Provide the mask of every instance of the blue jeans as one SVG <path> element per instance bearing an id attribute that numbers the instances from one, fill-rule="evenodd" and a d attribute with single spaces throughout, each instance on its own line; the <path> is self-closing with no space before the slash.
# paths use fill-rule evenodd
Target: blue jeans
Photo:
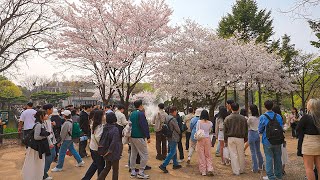
<path id="1" fill-rule="evenodd" d="M 68 149 L 69 149 L 69 150 L 72 154 L 75 159 L 76 159 L 78 163 L 82 162 L 82 159 L 78 153 L 75 149 L 73 143 L 73 141 L 71 140 L 64 140 L 62 144 L 61 145 L 59 152 L 58 161 L 58 163 L 56 167 L 60 169 L 64 168 L 63 167 L 65 156 Z"/>
<path id="2" fill-rule="evenodd" d="M 220 155 L 220 142 L 219 140 L 217 146 L 216 151 L 216 155 Z"/>
<path id="3" fill-rule="evenodd" d="M 51 148 L 50 151 L 51 155 L 45 157 L 45 161 L 44 174 L 43 179 L 46 179 L 48 176 L 48 172 L 50 168 L 51 164 L 54 160 L 56 156 L 56 154 L 55 147 Z"/>
<path id="4" fill-rule="evenodd" d="M 260 149 L 260 137 L 258 131 L 253 131 L 251 129 L 248 133 L 248 142 L 250 146 L 251 155 L 252 159 L 252 170 L 255 172 L 259 171 L 257 170 L 259 169 L 257 168 L 262 169 L 263 162 L 263 158 Z"/>
<path id="5" fill-rule="evenodd" d="M 281 149 L 281 145 L 265 145 L 264 143 L 263 148 L 264 146 L 264 151 L 266 158 L 266 173 L 269 179 L 270 180 L 275 180 L 276 178 L 281 179 L 282 179 L 282 164 L 281 157 L 282 153 Z"/>
<path id="6" fill-rule="evenodd" d="M 173 161 L 173 165 L 175 166 L 179 165 L 177 161 L 177 156 L 176 152 L 177 142 L 170 141 L 168 142 L 169 148 L 169 152 L 162 165 L 164 167 L 166 167 L 169 163 L 172 158 Z"/>

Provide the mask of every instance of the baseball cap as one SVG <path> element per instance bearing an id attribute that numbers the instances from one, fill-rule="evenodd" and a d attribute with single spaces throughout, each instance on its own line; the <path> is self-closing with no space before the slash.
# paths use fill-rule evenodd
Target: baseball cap
<path id="1" fill-rule="evenodd" d="M 67 110 L 64 110 L 61 114 L 66 115 L 64 116 L 68 116 L 71 115 L 71 111 Z"/>

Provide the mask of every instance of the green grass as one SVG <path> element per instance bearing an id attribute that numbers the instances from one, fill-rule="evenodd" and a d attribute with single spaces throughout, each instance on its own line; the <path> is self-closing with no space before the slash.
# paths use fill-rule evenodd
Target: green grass
<path id="1" fill-rule="evenodd" d="M 4 134 L 14 133 L 18 132 L 18 129 L 16 128 L 5 128 L 4 130 Z M 15 139 L 19 137 L 19 135 L 17 134 L 11 134 L 9 135 L 5 135 L 4 138 L 7 139 Z"/>

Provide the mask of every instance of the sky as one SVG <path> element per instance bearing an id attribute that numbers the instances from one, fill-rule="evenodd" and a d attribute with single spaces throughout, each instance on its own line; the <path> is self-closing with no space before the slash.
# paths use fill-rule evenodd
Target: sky
<path id="1" fill-rule="evenodd" d="M 316 39 L 316 38 L 305 19 L 294 17 L 294 13 L 282 13 L 291 9 L 294 5 L 295 0 L 256 0 L 260 9 L 265 8 L 272 11 L 271 17 L 274 19 L 273 23 L 275 34 L 271 39 L 278 39 L 286 33 L 290 36 L 293 44 L 295 44 L 296 48 L 300 49 L 304 52 L 311 53 L 319 53 L 319 50 L 310 45 L 310 41 Z M 235 4 L 236 0 L 165 0 L 173 10 L 172 19 L 172 25 L 183 23 L 187 18 L 193 20 L 206 27 L 216 29 L 221 18 L 231 11 L 232 5 Z M 20 84 L 19 82 L 23 80 L 26 75 L 37 75 L 50 77 L 55 73 L 69 77 L 72 75 L 84 75 L 82 70 L 68 69 L 62 64 L 56 62 L 53 58 L 34 56 L 27 61 L 28 63 L 23 62 L 19 64 L 20 68 L 16 76 L 11 79 L 16 83 Z M 320 6 L 306 9 L 312 19 L 316 19 L 320 18 Z"/>

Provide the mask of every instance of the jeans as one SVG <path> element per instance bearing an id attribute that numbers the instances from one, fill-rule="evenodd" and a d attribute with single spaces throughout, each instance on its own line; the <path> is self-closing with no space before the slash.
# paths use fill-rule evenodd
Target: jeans
<path id="1" fill-rule="evenodd" d="M 260 169 L 262 169 L 263 162 L 263 158 L 260 149 L 260 137 L 258 131 L 254 131 L 250 130 L 248 133 L 248 141 L 251 153 L 252 163 L 252 169 L 255 173 L 256 172 L 258 171 L 258 167 Z"/>
<path id="2" fill-rule="evenodd" d="M 160 132 L 156 132 L 156 147 L 157 155 L 157 159 L 164 159 L 166 157 L 167 153 L 167 141 L 165 136 Z"/>
<path id="3" fill-rule="evenodd" d="M 169 163 L 172 158 L 173 161 L 173 165 L 175 166 L 179 165 L 177 161 L 177 154 L 176 152 L 177 142 L 169 141 L 168 146 L 169 144 L 169 152 L 162 165 L 164 167 L 166 167 Z"/>
<path id="4" fill-rule="evenodd" d="M 269 179 L 269 180 L 282 179 L 282 165 L 281 156 L 282 154 L 281 149 L 281 145 L 265 145 L 264 143 L 263 148 L 264 146 L 264 151 L 266 158 L 266 173 Z"/>
<path id="5" fill-rule="evenodd" d="M 61 145 L 59 152 L 58 163 L 56 167 L 60 169 L 64 168 L 63 167 L 65 156 L 68 149 L 69 149 L 69 150 L 78 163 L 82 162 L 82 159 L 78 153 L 75 149 L 73 143 L 73 141 L 71 140 L 64 140 L 62 144 Z"/>
<path id="6" fill-rule="evenodd" d="M 113 173 L 112 176 L 112 180 L 118 180 L 119 172 L 119 160 L 115 161 L 107 161 L 105 162 L 106 164 L 105 168 L 103 170 L 100 174 L 97 180 L 105 180 L 105 179 L 110 171 L 112 166 Z"/>
<path id="7" fill-rule="evenodd" d="M 98 177 L 100 173 L 101 173 L 105 166 L 105 162 L 102 156 L 99 155 L 98 152 L 90 149 L 91 155 L 91 157 L 93 161 L 82 180 L 90 180 L 94 175 L 97 170 L 98 170 Z"/>
<path id="8" fill-rule="evenodd" d="M 217 146 L 216 151 L 216 155 L 219 155 L 220 153 L 220 142 L 219 140 Z"/>
<path id="9" fill-rule="evenodd" d="M 179 142 L 177 143 L 179 152 L 179 156 L 180 160 L 184 159 L 184 152 L 182 144 L 182 134 L 178 135 L 180 136 Z"/>
<path id="10" fill-rule="evenodd" d="M 189 145 L 191 134 L 191 132 L 186 132 L 186 145 L 185 143 L 186 147 L 186 151 L 187 150 L 189 149 Z"/>
<path id="11" fill-rule="evenodd" d="M 54 160 L 56 156 L 56 154 L 55 147 L 51 148 L 50 151 L 51 155 L 45 157 L 45 160 L 44 173 L 43 179 L 46 179 L 48 176 L 48 172 L 50 168 L 51 164 Z"/>
<path id="12" fill-rule="evenodd" d="M 87 156 L 86 148 L 87 146 L 87 140 L 83 141 L 80 141 L 79 144 L 79 153 L 81 157 L 82 158 Z"/>

